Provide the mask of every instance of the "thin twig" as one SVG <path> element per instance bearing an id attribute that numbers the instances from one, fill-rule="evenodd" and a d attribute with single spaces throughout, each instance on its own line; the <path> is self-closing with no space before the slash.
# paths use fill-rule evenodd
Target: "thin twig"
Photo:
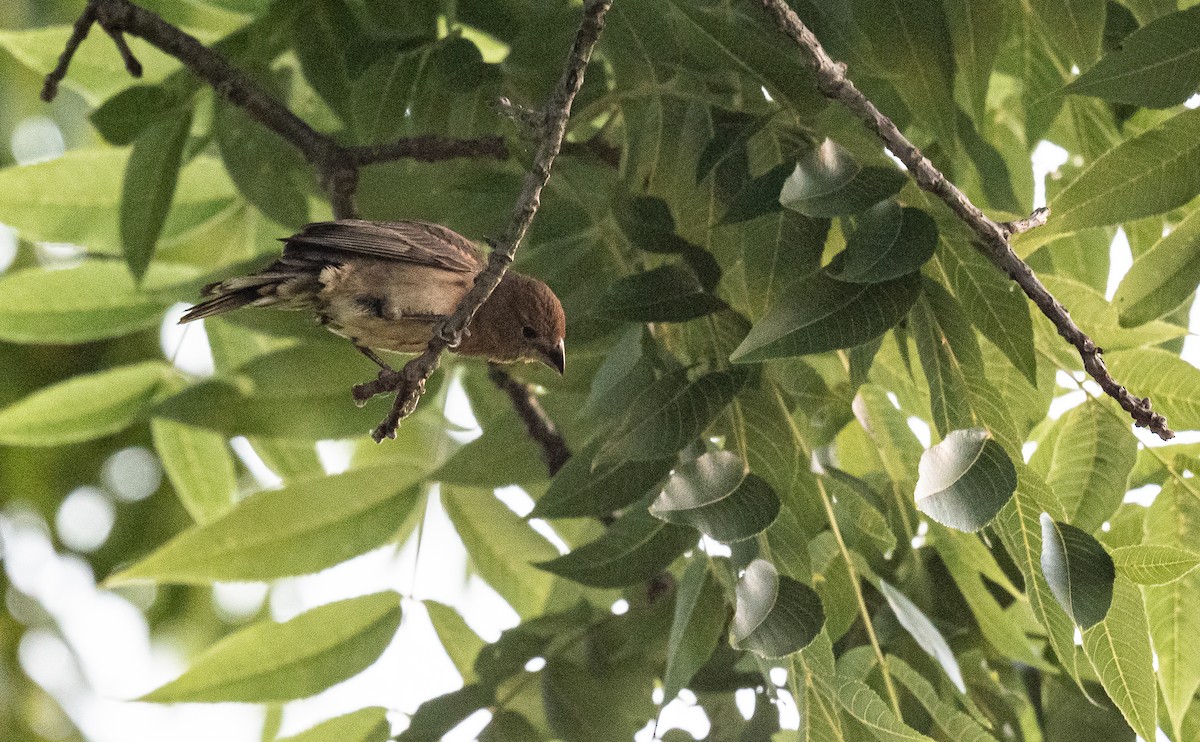
<path id="1" fill-rule="evenodd" d="M 546 413 L 530 386 L 516 379 L 498 365 L 489 363 L 488 376 L 496 386 L 508 395 L 530 438 L 539 446 L 549 474 L 552 478 L 572 456 L 564 438 L 553 421 Z"/>
<path id="2" fill-rule="evenodd" d="M 832 60 L 815 36 L 784 0 L 758 0 L 774 17 L 780 29 L 802 49 L 815 73 L 817 86 L 824 95 L 843 104 L 880 138 L 891 152 L 902 161 L 918 185 L 937 196 L 978 235 L 979 240 L 973 242 L 995 266 L 1008 275 L 1055 325 L 1060 335 L 1076 348 L 1087 371 L 1107 394 L 1117 400 L 1139 427 L 1147 427 L 1165 441 L 1174 436 L 1163 415 L 1152 411 L 1150 399 L 1135 397 L 1111 376 L 1102 357 L 1102 349 L 1074 323 L 1068 312 L 1040 281 L 1029 266 L 1009 247 L 1008 236 L 1046 223 L 1048 212 L 1037 211 L 1027 219 L 1003 224 L 991 220 L 934 166 L 869 99 L 860 92 L 846 74 L 846 65 Z"/>
<path id="3" fill-rule="evenodd" d="M 487 264 L 453 314 L 442 323 L 423 353 L 407 363 L 401 373 L 402 378 L 391 412 L 371 434 L 376 441 L 395 437 L 399 422 L 416 408 L 426 381 L 438 366 L 443 349 L 457 345 L 475 314 L 500 282 L 530 226 L 540 205 L 540 197 L 562 143 L 574 98 L 581 86 L 590 56 L 604 26 L 604 18 L 613 0 L 590 0 L 584 5 L 582 22 L 577 33 L 562 76 L 545 109 L 537 151 L 506 231 L 495 243 Z"/>
<path id="4" fill-rule="evenodd" d="M 429 162 L 458 157 L 506 157 L 501 140 L 497 146 L 496 138 L 457 140 L 441 137 L 418 137 L 397 140 L 380 146 L 344 147 L 331 137 L 316 130 L 232 65 L 220 54 L 206 47 L 193 37 L 154 13 L 126 0 L 90 0 L 76 25 L 55 69 L 47 75 L 42 95 L 47 102 L 55 97 L 59 82 L 65 77 L 72 57 L 93 23 L 98 23 L 114 41 L 130 73 L 140 75 L 140 66 L 122 37 L 127 34 L 140 38 L 183 63 L 195 76 L 209 85 L 228 103 L 242 108 L 250 117 L 294 146 L 320 174 L 328 189 L 335 216 L 343 218 L 356 215 L 354 203 L 360 167 L 400 159 L 416 159 Z"/>

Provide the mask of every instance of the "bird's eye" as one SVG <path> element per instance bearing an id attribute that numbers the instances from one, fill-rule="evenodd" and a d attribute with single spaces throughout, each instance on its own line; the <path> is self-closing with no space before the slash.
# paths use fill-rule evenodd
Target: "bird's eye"
<path id="1" fill-rule="evenodd" d="M 537 334 L 535 330 L 531 326 L 525 325 L 522 329 L 522 333 L 525 339 L 531 340 L 536 338 Z"/>

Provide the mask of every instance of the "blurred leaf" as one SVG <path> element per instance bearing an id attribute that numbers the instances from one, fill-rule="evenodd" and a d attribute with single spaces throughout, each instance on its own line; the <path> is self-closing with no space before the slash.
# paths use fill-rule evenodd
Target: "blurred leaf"
<path id="1" fill-rule="evenodd" d="M 948 738 L 960 742 L 994 742 L 995 738 L 986 731 L 972 716 L 959 710 L 952 702 L 942 699 L 933 685 L 899 657 L 888 656 L 888 669 L 892 676 L 911 693 L 930 715 L 934 722 Z"/>
<path id="2" fill-rule="evenodd" d="M 781 291 L 777 302 L 756 325 L 730 358 L 741 363 L 816 353 L 859 345 L 880 336 L 900 321 L 912 306 L 920 292 L 921 282 L 919 274 L 912 274 L 883 283 L 853 284 L 835 280 L 821 270 L 796 281 Z"/>
<path id="3" fill-rule="evenodd" d="M 552 480 L 545 494 L 537 502 L 529 517 L 548 518 L 564 518 L 606 515 L 625 507 L 643 498 L 670 470 L 675 462 L 674 457 L 645 461 L 617 462 L 593 466 L 593 459 L 604 441 L 600 440 L 578 453 L 574 454 Z"/>
<path id="4" fill-rule="evenodd" d="M 542 611 L 553 586 L 553 577 L 533 567 L 534 562 L 541 566 L 558 555 L 557 550 L 489 490 L 444 485 L 441 491 L 442 503 L 466 549 L 476 572 L 490 585 L 523 617 L 535 616 Z"/>
<path id="5" fill-rule="evenodd" d="M 1040 26 L 1056 49 L 1060 49 L 1074 62 L 1081 67 L 1088 65 L 1099 57 L 1102 32 L 1104 27 L 1105 13 L 1104 0 L 1032 0 L 1032 10 Z"/>
<path id="6" fill-rule="evenodd" d="M 156 417 L 150 421 L 155 450 L 182 504 L 197 523 L 208 522 L 230 509 L 237 499 L 238 491 L 234 460 L 225 437 L 221 434 L 169 419 Z"/>
<path id="7" fill-rule="evenodd" d="M 386 717 L 387 709 L 380 707 L 368 707 L 322 722 L 299 734 L 279 739 L 279 742 L 384 742 L 390 737 L 391 727 Z"/>
<path id="8" fill-rule="evenodd" d="M 355 19 L 342 0 L 305 0 L 300 10 L 295 14 L 291 38 L 305 78 L 327 104 L 346 122 L 351 121 L 350 110 L 351 83 L 346 54 L 354 39 L 362 40 Z"/>
<path id="9" fill-rule="evenodd" d="M 651 516 L 643 506 L 635 505 L 622 514 L 599 538 L 555 559 L 537 564 L 539 568 L 574 581 L 594 587 L 619 587 L 647 580 L 659 574 L 687 549 L 694 547 L 698 540 L 698 534 L 691 528 L 667 523 Z"/>
<path id="10" fill-rule="evenodd" d="M 883 515 L 874 503 L 879 497 L 866 483 L 839 470 L 829 468 L 828 475 L 820 478 L 833 498 L 834 512 L 848 547 L 868 555 L 872 549 L 883 555 L 891 553 L 896 548 L 896 538 Z"/>
<path id="11" fill-rule="evenodd" d="M 395 739 L 405 742 L 436 742 L 474 712 L 495 703 L 495 688 L 489 685 L 475 683 L 466 685 L 458 690 L 433 698 L 421 704 L 410 718 L 410 726 Z"/>
<path id="12" fill-rule="evenodd" d="M 966 688 L 957 659 L 942 634 L 928 617 L 902 592 L 885 581 L 879 580 L 879 588 L 900 623 L 922 649 L 934 659 L 961 693 L 967 693 Z"/>
<path id="13" fill-rule="evenodd" d="M 1003 6 L 990 0 L 967 0 L 963 2 L 948 2 L 943 5 L 946 24 L 949 30 L 958 79 L 967 91 L 970 113 L 976 120 L 983 121 L 991 74 L 1002 43 L 1006 37 L 1005 28 L 1006 13 Z M 958 128 L 961 134 L 961 124 Z"/>
<path id="14" fill-rule="evenodd" d="M 721 221 L 725 225 L 737 224 L 781 209 L 780 195 L 785 183 L 796 169 L 795 165 L 789 161 L 776 166 L 759 176 L 747 182 L 743 187 L 732 199 Z"/>
<path id="15" fill-rule="evenodd" d="M 57 270 L 31 268 L 4 274 L 0 278 L 0 339 L 10 342 L 34 344 L 71 344 L 122 336 L 157 325 L 171 301 L 154 293 L 137 289 L 125 265 L 115 261 L 89 260 L 76 267 Z M 146 284 L 165 284 L 189 279 L 195 272 L 184 266 L 169 264 L 156 264 L 146 277 Z"/>
<path id="16" fill-rule="evenodd" d="M 1044 274 L 1043 282 L 1064 305 L 1071 307 L 1072 313 L 1079 317 L 1095 342 L 1105 349 L 1114 351 L 1134 347 L 1144 347 L 1182 336 L 1187 330 L 1177 325 L 1162 321 L 1152 321 L 1143 324 L 1139 327 L 1126 329 L 1120 325 L 1116 307 L 1105 299 L 1103 294 L 1092 287 L 1065 277 Z"/>
<path id="17" fill-rule="evenodd" d="M 1200 208 L 1196 208 L 1174 227 L 1170 233 L 1160 239 L 1146 252 L 1136 257 L 1132 266 L 1119 285 L 1112 303 L 1116 306 L 1120 327 L 1135 327 L 1163 317 L 1186 302 L 1194 295 L 1200 279 Z M 1200 8 L 1196 8 L 1196 16 L 1200 19 Z"/>
<path id="18" fill-rule="evenodd" d="M 358 673 L 374 662 L 391 641 L 401 619 L 400 596 L 392 592 L 383 592 L 328 604 L 308 611 L 284 623 L 266 621 L 255 624 L 223 639 L 204 652 L 183 675 L 137 700 L 162 703 L 227 701 L 255 703 L 285 701 L 311 696 Z"/>
<path id="19" fill-rule="evenodd" d="M 1100 544 L 1089 534 L 1071 525 L 1056 521 L 1044 512 L 1041 517 L 1043 543 L 1041 560 L 1043 572 L 1055 597 L 1080 628 L 1086 630 L 1104 619 L 1112 601 L 1115 569 L 1112 559 Z"/>
<path id="20" fill-rule="evenodd" d="M 673 455 L 697 438 L 724 409 L 746 382 L 746 374 L 740 371 L 708 372 L 690 383 L 683 372 L 672 373 L 645 388 L 622 415 L 592 466 L 621 461 L 651 461 Z"/>
<path id="21" fill-rule="evenodd" d="M 779 201 L 784 207 L 811 217 L 829 217 L 858 213 L 899 192 L 907 180 L 905 174 L 899 170 L 872 166 L 864 168 L 856 162 L 846 150 L 829 138 L 822 145 L 803 156 L 785 182 L 779 195 Z"/>
<path id="22" fill-rule="evenodd" d="M 689 561 L 688 566 L 681 580 L 675 602 L 674 615 L 668 642 L 667 662 L 663 677 L 664 699 L 668 703 L 676 697 L 681 689 L 688 686 L 696 672 L 708 661 L 718 643 L 727 618 L 727 608 L 720 585 L 708 567 L 706 558 L 694 558 Z"/>
<path id="23" fill-rule="evenodd" d="M 967 429 L 950 432 L 944 440 L 925 451 L 921 458 L 915 496 L 918 509 L 940 524 L 962 531 L 971 532 L 978 531 L 990 522 L 1011 498 L 1017 486 L 1017 476 L 1012 463 L 1002 447 L 983 429 Z"/>
<path id="24" fill-rule="evenodd" d="M 217 106 L 213 131 L 224 163 L 231 178 L 247 201 L 273 221 L 286 227 L 299 228 L 309 221 L 307 193 L 312 177 L 309 166 L 296 148 L 267 129 L 237 106 L 225 104 Z"/>
<path id="25" fill-rule="evenodd" d="M 106 148 L 72 150 L 55 159 L 0 170 L 0 221 L 20 230 L 23 238 L 33 241 L 65 242 L 84 246 L 91 252 L 120 253 L 118 214 L 122 191 L 122 179 L 129 155 L 125 150 Z M 167 223 L 169 229 L 173 219 L 184 219 L 198 215 L 210 216 L 234 196 L 233 186 L 217 160 L 199 155 L 181 170 L 173 212 Z"/>
<path id="26" fill-rule="evenodd" d="M 692 270 L 680 264 L 668 264 L 645 272 L 623 277 L 611 284 L 600 299 L 596 310 L 599 314 L 612 319 L 637 322 L 682 322 L 706 315 L 726 307 L 725 303 L 706 291 Z"/>
<path id="27" fill-rule="evenodd" d="M 1108 519 L 1121 503 L 1127 489 L 1126 484 L 1137 454 L 1137 440 L 1129 430 L 1129 423 L 1103 400 L 1090 400 L 1063 414 L 1039 444 L 1029 462 L 1030 467 L 1042 475 L 1066 508 L 1069 522 L 1085 532 L 1094 532 Z"/>
<path id="28" fill-rule="evenodd" d="M 760 131 L 768 122 L 768 117 L 754 116 L 739 112 L 728 112 L 717 108 L 714 112 L 714 133 L 697 160 L 696 179 L 698 183 L 707 178 L 718 164 L 732 160 L 733 158 L 747 156 L 747 141 Z"/>
<path id="29" fill-rule="evenodd" d="M 93 39 L 92 43 L 83 43 L 72 57 L 70 72 L 63 81 L 63 86 L 80 94 L 87 103 L 94 106 L 129 84 L 129 75 L 120 57 L 108 42 Z M 0 46 L 21 64 L 40 76 L 44 76 L 54 69 L 72 31 L 72 27 L 63 25 L 24 30 L 0 29 Z M 140 39 L 130 36 L 127 40 L 132 51 L 143 67 L 142 82 L 157 83 L 180 66 L 177 60 Z"/>
<path id="30" fill-rule="evenodd" d="M 730 542 L 750 538 L 766 529 L 778 516 L 780 505 L 778 496 L 766 481 L 755 475 L 746 473 L 746 465 L 738 455 L 730 451 L 714 451 L 676 468 L 662 491 L 650 506 L 649 513 L 665 521 L 694 527 L 717 541 Z"/>
<path id="31" fill-rule="evenodd" d="M 188 529 L 142 560 L 107 579 L 108 585 L 140 580 L 204 584 L 220 581 L 264 580 L 316 572 L 384 544 L 392 538 L 420 498 L 420 471 L 406 471 L 403 477 L 395 476 L 396 466 L 349 471 L 345 474 L 291 483 L 281 489 L 264 491 L 251 495 L 214 520 Z"/>
<path id="32" fill-rule="evenodd" d="M 192 123 L 192 109 L 186 106 L 147 126 L 136 138 L 125 170 L 120 211 L 120 232 L 124 257 L 135 280 L 141 281 L 151 260 L 173 199 L 183 159 L 184 149 Z"/>
<path id="33" fill-rule="evenodd" d="M 1139 350 L 1109 353 L 1104 356 L 1110 372 L 1128 388 L 1151 399 L 1155 410 L 1166 415 L 1171 426 L 1177 430 L 1200 430 L 1200 370 L 1172 353 L 1156 348 L 1148 348 Z"/>
<path id="34" fill-rule="evenodd" d="M 0 411 L 0 443 L 15 446 L 55 446 L 91 440 L 123 430 L 140 418 L 154 403 L 174 377 L 172 368 L 160 360 L 140 363 L 74 377 L 40 389 Z"/>
<path id="35" fill-rule="evenodd" d="M 162 122 L 165 116 L 182 103 L 181 96 L 162 85 L 133 85 L 114 95 L 89 114 L 89 119 L 98 132 L 112 145 L 125 146 L 133 144 L 140 134 L 156 122 Z"/>
<path id="36" fill-rule="evenodd" d="M 1138 29 L 1122 40 L 1121 44 L 1066 87 L 1069 92 L 1152 108 L 1166 108 L 1180 104 L 1198 91 L 1200 80 L 1200 8 L 1192 8 L 1165 15 Z"/>
<path id="37" fill-rule="evenodd" d="M 432 600 L 424 600 L 423 604 L 429 615 L 430 620 L 443 648 L 462 677 L 464 684 L 469 685 L 477 680 L 474 666 L 479 653 L 488 644 L 472 630 L 458 612 L 454 608 Z"/>
<path id="38" fill-rule="evenodd" d="M 1092 163 L 1050 203 L 1052 214 L 1046 234 L 1073 231 L 1088 227 L 1122 223 L 1143 217 L 1167 212 L 1188 202 L 1200 191 L 1200 170 L 1193 166 L 1200 153 L 1200 109 L 1182 111 L 1159 125 L 1114 147 Z"/>
<path id="39" fill-rule="evenodd" d="M 1188 549 L 1170 545 L 1154 544 L 1140 544 L 1115 549 L 1110 553 L 1117 571 L 1135 583 L 1143 585 L 1164 585 L 1179 579 L 1191 573 L 1200 563 L 1200 554 Z"/>
<path id="40" fill-rule="evenodd" d="M 867 39 L 869 48 L 880 73 L 887 78 L 914 117 L 933 134 L 943 148 L 952 150 L 955 145 L 957 108 L 953 98 L 954 61 L 943 3 L 936 0 L 888 0 L 882 3 L 871 0 L 854 0 L 850 3 L 856 23 Z"/>
<path id="41" fill-rule="evenodd" d="M 916 271 L 931 257 L 938 242 L 938 231 L 933 219 L 918 208 L 901 208 L 897 202 L 889 200 L 875 205 L 858 217 L 855 230 L 847 240 L 846 249 L 836 257 L 827 270 L 830 277 L 840 281 L 855 283 L 877 283 L 898 278 Z"/>
<path id="42" fill-rule="evenodd" d="M 554 738 L 566 740 L 606 740 L 631 739 L 655 712 L 650 693 L 653 677 L 639 657 L 625 659 L 617 664 L 598 667 L 592 663 L 578 662 L 568 658 L 550 658 L 541 674 L 541 693 L 547 718 Z"/>
<path id="43" fill-rule="evenodd" d="M 1131 727 L 1144 739 L 1154 738 L 1157 718 L 1157 693 L 1151 646 L 1144 603 L 1138 589 L 1122 576 L 1112 582 L 1111 559 L 1106 572 L 1111 608 L 1106 604 L 1107 614 L 1102 621 L 1083 631 L 1083 649 L 1109 697 L 1120 710 Z M 1075 610 L 1079 611 L 1079 603 L 1076 599 Z M 1061 529 L 1065 524 L 1055 524 Z M 1098 543 L 1094 547 L 1102 550 Z"/>
<path id="44" fill-rule="evenodd" d="M 779 573 L 769 561 L 756 559 L 746 569 L 736 586 L 737 606 L 731 629 L 732 644 L 737 648 L 746 650 L 766 659 L 781 658 L 807 647 L 820 632 L 825 623 L 825 617 L 820 598 L 809 586 Z"/>

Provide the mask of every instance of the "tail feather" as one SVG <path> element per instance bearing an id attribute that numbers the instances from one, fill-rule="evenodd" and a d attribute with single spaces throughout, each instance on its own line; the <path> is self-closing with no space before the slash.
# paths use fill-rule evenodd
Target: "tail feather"
<path id="1" fill-rule="evenodd" d="M 235 277 L 206 286 L 201 293 L 207 298 L 190 308 L 178 322 L 182 324 L 224 313 L 246 306 L 273 306 L 284 309 L 300 309 L 311 306 L 311 300 L 321 288 L 317 274 L 307 270 L 298 270 L 292 266 L 284 266 L 277 262 L 261 272 L 253 275 Z"/>

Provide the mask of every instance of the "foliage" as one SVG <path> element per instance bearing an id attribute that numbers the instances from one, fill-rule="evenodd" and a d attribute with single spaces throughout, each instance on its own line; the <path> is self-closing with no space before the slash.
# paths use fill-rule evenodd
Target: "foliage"
<path id="1" fill-rule="evenodd" d="M 253 311 L 205 322 L 215 373 L 192 373 L 164 358 L 156 332 L 169 306 L 196 299 L 200 285 L 265 261 L 294 227 L 333 213 L 305 159 L 230 102 L 136 39 L 146 77 L 129 80 L 110 41 L 95 29 L 63 82 L 70 93 L 50 110 L 71 147 L 57 159 L 0 168 L 0 221 L 17 229 L 19 247 L 0 283 L 0 496 L 51 517 L 70 488 L 95 479 L 109 453 L 132 444 L 154 449 L 168 480 L 89 561 L 110 586 L 148 580 L 189 594 L 215 582 L 309 575 L 413 534 L 435 490 L 472 560 L 471 570 L 516 609 L 521 623 L 488 644 L 449 605 L 425 604 L 464 687 L 423 704 L 395 729 L 401 739 L 436 739 L 480 708 L 493 712 L 481 739 L 629 739 L 680 693 L 708 714 L 714 740 L 1044 740 L 1196 738 L 1200 596 L 1196 446 L 1142 447 L 1121 410 L 1086 384 L 1077 354 L 975 249 L 958 218 L 896 168 L 872 133 L 819 95 L 799 50 L 773 27 L 757 1 L 615 0 L 531 232 L 515 265 L 550 282 L 568 310 L 568 373 L 519 367 L 575 455 L 550 477 L 515 413 L 479 364 L 448 357 L 416 414 L 379 447 L 366 436 L 385 406 L 353 407 L 348 390 L 374 367 L 306 318 Z M 1200 370 L 1179 357 L 1200 270 L 1200 111 L 1182 106 L 1200 82 L 1200 7 L 1193 0 L 791 2 L 863 91 L 961 188 L 998 221 L 1022 218 L 1033 204 L 1029 154 L 1045 138 L 1071 153 L 1049 186 L 1050 223 L 1014 239 L 1014 247 L 1105 349 L 1114 376 L 1163 411 L 1177 430 L 1200 430 Z M 378 164 L 363 170 L 357 201 L 366 218 L 437 220 L 481 242 L 507 224 L 529 154 L 528 134 L 489 105 L 502 95 L 530 108 L 542 104 L 561 70 L 580 10 L 568 0 L 199 0 L 144 3 L 211 44 L 314 127 L 356 146 L 423 134 L 506 137 L 512 158 Z M 187 632 L 209 645 L 180 677 L 143 700 L 277 703 L 310 696 L 361 671 L 378 657 L 401 624 L 401 596 L 385 591 L 232 630 L 182 598 L 150 611 L 152 630 Z M 0 33 L 6 139 L 63 47 L 76 3 L 53 7 Z M 17 620 L 0 615 L 0 739 L 34 738 L 16 700 L 42 697 L 15 665 Z M 292 739 L 387 739 L 384 710 L 365 700 L 360 709 Z M 571 550 L 563 555 L 492 493 L 515 483 Z M 1135 261 L 1110 304 L 1103 295 L 1115 226 L 1127 234 Z M 259 493 L 229 442 L 241 435 L 284 483 Z M 445 410 L 461 387 L 483 434 L 465 445 Z M 316 441 L 342 440 L 352 453 L 346 472 L 327 476 L 313 452 Z M 47 265 L 45 242 L 82 246 L 76 265 Z M 799 729 L 781 729 L 775 706 L 786 695 L 800 713 Z M 1083 387 L 1083 400 L 1066 414 L 1048 414 L 1053 400 Z M 1123 499 L 1145 484 L 1163 488 L 1150 508 Z M 733 698 L 748 688 L 757 710 L 744 719 Z"/>

